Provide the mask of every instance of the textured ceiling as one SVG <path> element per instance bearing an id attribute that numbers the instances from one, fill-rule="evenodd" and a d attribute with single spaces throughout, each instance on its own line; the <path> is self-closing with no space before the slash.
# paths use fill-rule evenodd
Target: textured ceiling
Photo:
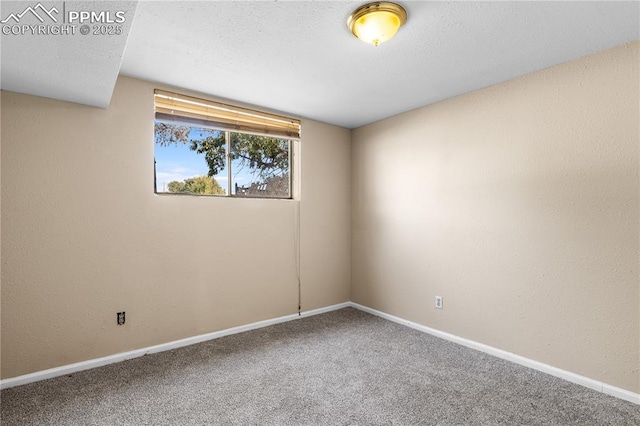
<path id="1" fill-rule="evenodd" d="M 120 66 L 125 37 L 108 39 L 78 38 L 72 46 L 62 44 L 62 40 L 27 40 L 23 38 L 2 36 L 2 88 L 95 105 L 108 104 L 118 68 L 122 74 L 172 85 L 350 128 L 354 128 L 398 113 L 484 87 L 640 38 L 640 2 L 426 2 L 400 1 L 409 14 L 408 21 L 395 38 L 376 48 L 353 38 L 346 26 L 347 17 L 358 6 L 367 1 L 202 1 L 139 1 Z"/>
<path id="2" fill-rule="evenodd" d="M 427 2 L 401 1 L 409 15 L 407 23 L 392 40 L 376 48 L 357 40 L 345 26 L 351 11 L 364 2 L 260 2 L 140 2 L 121 69 L 124 74 L 183 87 L 218 96 L 262 106 L 350 128 L 356 127 L 405 111 L 490 85 L 639 38 L 640 3 L 580 2 Z"/>
<path id="3" fill-rule="evenodd" d="M 136 1 L 31 1 L 1 1 L 0 6 L 0 16 L 2 31 L 1 41 L 0 84 L 1 89 L 101 107 L 108 106 L 118 75 L 130 27 L 134 17 Z M 70 11 L 84 11 L 109 12 L 113 21 L 117 11 L 125 12 L 120 35 L 93 35 L 94 24 L 89 25 L 90 34 L 80 34 L 80 25 L 68 23 Z M 34 32 L 30 29 L 41 25 L 47 31 L 65 26 L 74 26 L 73 33 L 51 34 L 40 34 L 37 27 Z M 23 33 L 23 26 L 31 27 Z"/>

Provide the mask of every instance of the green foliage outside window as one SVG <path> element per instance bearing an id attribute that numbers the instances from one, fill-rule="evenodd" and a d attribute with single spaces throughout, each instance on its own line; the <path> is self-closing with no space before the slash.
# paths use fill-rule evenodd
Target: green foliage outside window
<path id="1" fill-rule="evenodd" d="M 227 151 L 230 146 L 229 160 L 235 165 L 249 170 L 257 179 L 248 186 L 236 186 L 235 196 L 259 196 L 290 197 L 290 191 L 289 177 L 290 171 L 289 156 L 290 144 L 289 140 L 266 136 L 229 132 L 230 144 L 226 139 L 226 132 L 214 130 L 203 130 L 198 138 L 190 137 L 193 127 L 171 123 L 155 121 L 155 143 L 161 146 L 178 145 L 188 145 L 191 150 L 203 155 L 208 167 L 208 177 L 212 178 L 217 175 L 228 166 Z M 203 180 L 204 176 L 188 179 L 183 182 L 174 181 L 169 184 L 169 192 L 185 192 L 199 194 L 225 194 L 224 190 L 214 179 L 211 185 Z M 196 192 L 198 191 L 214 191 L 212 192 Z"/>

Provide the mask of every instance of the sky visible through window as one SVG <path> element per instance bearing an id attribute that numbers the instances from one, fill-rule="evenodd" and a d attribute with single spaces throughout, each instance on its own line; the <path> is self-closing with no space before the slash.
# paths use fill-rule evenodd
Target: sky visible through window
<path id="1" fill-rule="evenodd" d="M 209 169 L 204 155 L 191 150 L 189 143 L 184 144 L 180 143 L 164 146 L 154 143 L 154 150 L 156 165 L 156 172 L 157 192 L 168 192 L 168 186 L 170 182 L 175 181 L 181 182 L 189 178 L 208 175 Z M 233 182 L 241 186 L 249 184 L 257 179 L 239 160 L 232 161 Z M 228 170 L 226 167 L 213 177 L 227 192 L 228 184 Z M 209 129 L 191 128 L 189 135 L 189 140 L 202 138 L 212 134 Z M 234 186 L 231 194 L 235 193 Z"/>

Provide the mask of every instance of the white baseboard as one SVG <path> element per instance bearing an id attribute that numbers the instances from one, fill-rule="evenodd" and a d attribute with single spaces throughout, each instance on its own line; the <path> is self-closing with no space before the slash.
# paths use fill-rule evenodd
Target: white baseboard
<path id="1" fill-rule="evenodd" d="M 205 334 L 135 350 L 112 355 L 62 366 L 6 379 L 0 381 L 0 389 L 4 389 L 74 373 L 151 354 L 174 349 L 239 333 L 311 316 L 316 315 L 352 306 L 350 302 L 342 303 L 321 308 L 262 321 Z"/>
<path id="2" fill-rule="evenodd" d="M 493 347 L 425 326 L 352 302 L 351 301 L 350 306 L 365 312 L 412 328 L 473 349 L 546 373 L 551 375 L 621 399 L 640 405 L 640 394 L 623 389 L 543 363 Z"/>
<path id="3" fill-rule="evenodd" d="M 640 405 L 640 394 L 617 387 L 512 353 L 415 323 L 353 302 L 346 302 L 304 312 L 299 315 L 293 314 L 240 326 L 135 350 L 49 369 L 12 378 L 0 380 L 0 389 L 4 389 L 74 373 L 151 354 L 174 349 L 239 333 L 328 312 L 348 307 L 352 307 L 371 314 L 453 342 L 554 376 L 621 399 Z"/>

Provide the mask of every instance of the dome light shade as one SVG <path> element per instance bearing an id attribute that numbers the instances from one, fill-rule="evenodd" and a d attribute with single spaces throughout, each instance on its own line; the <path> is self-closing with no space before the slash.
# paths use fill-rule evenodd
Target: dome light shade
<path id="1" fill-rule="evenodd" d="M 404 8 L 397 4 L 389 2 L 372 2 L 364 5 L 355 10 L 348 20 L 347 24 L 352 33 L 364 42 L 373 44 L 375 46 L 392 38 L 401 26 L 406 22 L 407 14 Z"/>

